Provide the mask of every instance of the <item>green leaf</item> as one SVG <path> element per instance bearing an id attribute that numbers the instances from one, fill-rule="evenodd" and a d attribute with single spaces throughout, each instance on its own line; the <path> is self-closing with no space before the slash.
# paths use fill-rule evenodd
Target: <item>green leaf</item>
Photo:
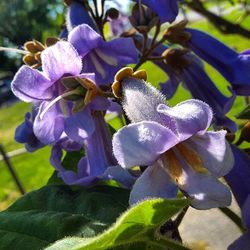
<path id="1" fill-rule="evenodd" d="M 250 104 L 246 107 L 245 108 L 245 109 L 239 113 L 236 117 L 236 118 L 241 119 L 250 119 Z"/>
<path id="2" fill-rule="evenodd" d="M 121 188 L 102 186 L 98 186 L 87 189 L 82 189 L 77 191 L 73 191 L 67 186 L 55 186 L 49 185 L 26 195 L 21 198 L 8 209 L 0 213 L 0 250 L 26 250 L 30 249 L 35 250 L 42 249 L 54 242 L 66 236 L 93 237 L 111 225 L 122 212 L 126 210 L 128 206 L 127 201 L 128 201 L 129 191 Z"/>
<path id="3" fill-rule="evenodd" d="M 103 233 L 95 237 L 89 238 L 82 238 L 78 237 L 70 238 L 66 238 L 57 242 L 46 249 L 47 250 L 86 250 L 127 249 L 137 249 L 135 250 L 144 249 L 173 249 L 183 250 L 187 248 L 170 239 L 160 235 L 158 232 L 160 226 L 178 212 L 188 205 L 189 200 L 181 199 L 166 200 L 162 199 L 151 199 L 138 204 L 127 211 L 121 216 L 113 226 Z"/>

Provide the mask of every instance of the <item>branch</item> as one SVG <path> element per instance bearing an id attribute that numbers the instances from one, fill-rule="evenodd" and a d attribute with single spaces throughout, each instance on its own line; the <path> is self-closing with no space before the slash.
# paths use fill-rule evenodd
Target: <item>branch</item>
<path id="1" fill-rule="evenodd" d="M 200 0 L 191 0 L 193 1 L 185 2 L 185 3 L 189 8 L 197 12 L 205 17 L 219 30 L 223 33 L 226 34 L 238 34 L 249 39 L 250 37 L 250 31 L 244 28 L 240 25 L 238 24 L 234 24 L 215 14 L 206 9 Z"/>

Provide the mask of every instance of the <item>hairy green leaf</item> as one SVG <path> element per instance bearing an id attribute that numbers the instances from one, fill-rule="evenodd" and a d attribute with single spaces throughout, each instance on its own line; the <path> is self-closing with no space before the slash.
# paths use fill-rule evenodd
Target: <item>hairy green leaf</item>
<path id="1" fill-rule="evenodd" d="M 26 250 L 30 249 L 35 250 L 40 250 L 59 239 L 66 236 L 93 237 L 111 225 L 121 213 L 127 209 L 127 203 L 129 194 L 128 190 L 114 187 L 102 186 L 98 186 L 87 189 L 82 189 L 77 191 L 73 191 L 67 186 L 60 185 L 57 186 L 49 185 L 26 195 L 21 198 L 8 209 L 0 213 L 0 250 Z"/>
<path id="2" fill-rule="evenodd" d="M 127 211 L 121 216 L 113 226 L 103 233 L 95 237 L 89 238 L 82 238 L 78 237 L 70 238 L 66 238 L 57 242 L 46 249 L 47 250 L 96 250 L 117 249 L 115 250 L 130 249 L 138 249 L 136 250 L 145 249 L 176 249 L 183 250 L 187 248 L 168 238 L 161 236 L 158 232 L 160 226 L 178 212 L 188 205 L 189 201 L 182 199 L 165 200 L 163 199 L 154 199 L 150 200 L 147 200 L 138 204 Z"/>

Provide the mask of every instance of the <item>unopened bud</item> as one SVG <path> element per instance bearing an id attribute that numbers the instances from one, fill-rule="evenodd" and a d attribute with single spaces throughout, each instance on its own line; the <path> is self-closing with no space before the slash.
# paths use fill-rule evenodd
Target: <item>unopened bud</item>
<path id="1" fill-rule="evenodd" d="M 126 68 L 122 69 L 117 73 L 115 77 L 115 81 L 112 87 L 113 91 L 117 91 L 117 94 L 120 95 L 122 105 L 129 119 L 133 122 L 139 122 L 145 120 L 150 120 L 157 121 L 161 123 L 162 119 L 161 115 L 157 112 L 157 108 L 159 104 L 165 104 L 166 101 L 164 96 L 155 88 L 150 84 L 145 81 L 147 78 L 146 72 L 143 70 L 133 72 L 132 68 Z"/>
<path id="2" fill-rule="evenodd" d="M 153 27 L 159 22 L 159 18 L 152 10 L 145 6 L 140 4 L 135 4 L 132 10 L 132 14 L 129 18 L 130 22 L 138 31 L 139 32 L 143 34 L 148 33 L 152 27 Z"/>
<path id="3" fill-rule="evenodd" d="M 46 46 L 48 47 L 53 45 L 57 43 L 60 39 L 56 37 L 48 37 L 45 42 Z"/>
<path id="4" fill-rule="evenodd" d="M 107 10 L 106 15 L 107 16 L 112 19 L 117 19 L 119 16 L 119 11 L 115 8 L 111 8 Z"/>
<path id="5" fill-rule="evenodd" d="M 185 46 L 187 42 L 191 39 L 191 35 L 189 32 L 185 31 L 185 27 L 187 23 L 187 21 L 185 20 L 182 21 L 174 25 L 169 27 L 164 33 L 164 38 L 169 41 L 169 42 L 173 44 L 176 43 L 180 44 L 184 46 Z"/>
<path id="6" fill-rule="evenodd" d="M 162 55 L 165 59 L 164 58 L 164 63 L 168 64 L 170 66 L 175 70 L 180 71 L 184 68 L 186 68 L 190 63 L 190 61 L 185 56 L 188 52 L 188 50 L 184 49 L 177 49 L 167 48 L 162 54 Z"/>

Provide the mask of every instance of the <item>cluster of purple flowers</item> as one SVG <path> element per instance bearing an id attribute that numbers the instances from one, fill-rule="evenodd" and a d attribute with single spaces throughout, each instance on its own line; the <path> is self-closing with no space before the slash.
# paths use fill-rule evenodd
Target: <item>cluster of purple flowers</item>
<path id="1" fill-rule="evenodd" d="M 13 93 L 21 100 L 32 103 L 32 112 L 25 115 L 25 121 L 17 128 L 15 137 L 18 142 L 25 143 L 27 150 L 34 151 L 47 145 L 52 146 L 51 163 L 66 184 L 85 186 L 92 185 L 99 180 L 115 180 L 123 186 L 131 189 L 130 204 L 152 197 L 174 198 L 179 190 L 186 196 L 192 198 L 192 206 L 198 209 L 206 209 L 227 206 L 232 202 L 230 188 L 217 179 L 224 175 L 242 209 L 245 225 L 250 230 L 249 213 L 250 202 L 249 167 L 250 163 L 249 156 L 227 142 L 225 128 L 234 133 L 237 129 L 236 124 L 226 116 L 232 106 L 236 95 L 250 95 L 250 60 L 249 51 L 238 53 L 216 39 L 203 32 L 185 27 L 186 22 L 170 25 L 159 42 L 156 37 L 147 37 L 151 26 L 157 29 L 165 22 L 172 23 L 178 14 L 178 0 L 142 0 L 137 2 L 131 18 L 134 31 L 126 32 L 118 17 L 104 15 L 95 17 L 89 10 L 90 6 L 73 0 L 69 4 L 66 16 L 67 24 L 60 36 L 61 40 L 41 52 L 41 68 L 37 69 L 25 65 L 20 68 L 13 79 L 12 86 Z M 138 67 L 149 58 L 169 76 L 168 82 L 160 84 L 161 92 L 146 82 L 146 73 L 124 66 L 134 64 Z M 108 126 L 104 118 L 106 113 L 115 102 L 129 123 L 111 136 Z M 229 89 L 231 93 L 230 97 L 223 95 L 214 84 L 205 71 L 202 59 L 214 67 L 231 85 Z M 195 99 L 188 100 L 171 107 L 166 104 L 166 100 L 172 97 L 181 82 Z M 82 157 L 75 170 L 65 169 L 62 163 L 63 152 L 82 151 Z M 106 41 L 102 35 L 100 21 L 102 16 L 106 22 L 110 20 L 116 35 L 121 33 L 122 37 Z M 237 244 L 249 244 L 249 231 L 229 249 L 240 249 Z M 167 46 L 165 41 L 180 45 L 176 47 Z M 212 126 L 216 131 L 207 130 Z M 154 17 L 153 22 L 148 17 Z"/>

